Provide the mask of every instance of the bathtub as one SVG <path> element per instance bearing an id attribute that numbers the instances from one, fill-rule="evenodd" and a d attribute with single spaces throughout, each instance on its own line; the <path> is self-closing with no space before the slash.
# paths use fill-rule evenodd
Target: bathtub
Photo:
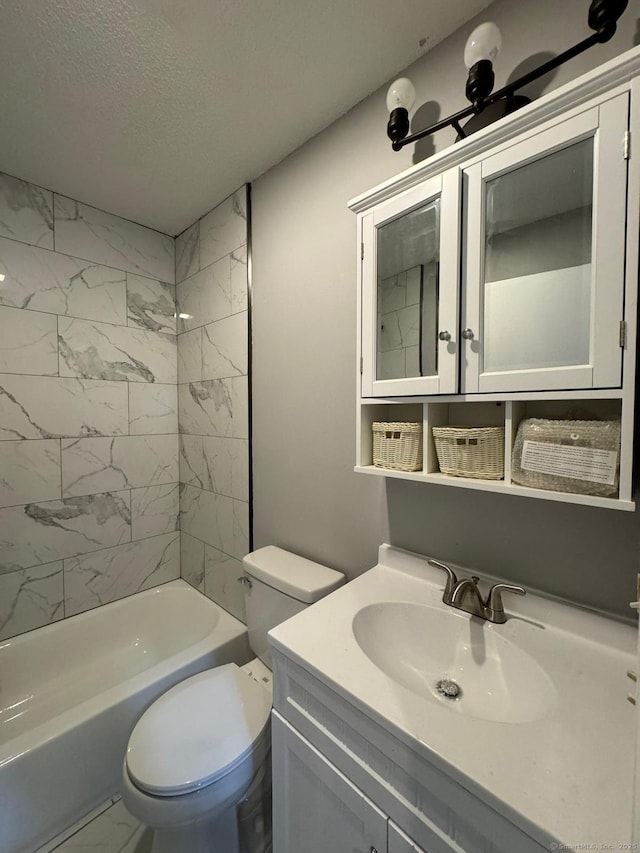
<path id="1" fill-rule="evenodd" d="M 122 763 L 128 738 L 136 720 L 157 696 L 182 679 L 201 670 L 227 662 L 245 663 L 251 658 L 245 626 L 181 580 L 177 580 L 0 643 L 0 853 L 32 853 L 118 792 Z"/>

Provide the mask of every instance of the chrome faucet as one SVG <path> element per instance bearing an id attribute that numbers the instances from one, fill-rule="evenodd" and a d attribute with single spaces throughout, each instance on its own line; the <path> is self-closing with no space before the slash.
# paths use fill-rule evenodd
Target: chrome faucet
<path id="1" fill-rule="evenodd" d="M 501 583 L 497 583 L 491 587 L 484 602 L 478 585 L 479 578 L 475 576 L 459 580 L 453 570 L 447 565 L 436 560 L 429 559 L 428 564 L 446 572 L 447 578 L 442 598 L 443 603 L 496 624 L 502 624 L 507 622 L 502 600 L 502 592 L 510 592 L 520 595 L 526 594 L 522 587 Z"/>

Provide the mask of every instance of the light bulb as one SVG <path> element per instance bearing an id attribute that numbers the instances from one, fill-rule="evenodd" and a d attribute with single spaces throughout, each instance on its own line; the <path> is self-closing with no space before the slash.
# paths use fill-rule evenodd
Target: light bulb
<path id="1" fill-rule="evenodd" d="M 464 51 L 464 62 L 467 68 L 469 69 L 481 60 L 488 60 L 492 62 L 495 58 L 500 50 L 502 43 L 502 37 L 501 32 L 497 25 L 491 22 L 485 22 L 473 30 L 466 43 Z"/>
<path id="2" fill-rule="evenodd" d="M 386 100 L 387 108 L 390 113 L 397 108 L 402 107 L 410 111 L 415 102 L 416 95 L 414 86 L 408 78 L 399 78 L 391 84 L 387 93 Z"/>

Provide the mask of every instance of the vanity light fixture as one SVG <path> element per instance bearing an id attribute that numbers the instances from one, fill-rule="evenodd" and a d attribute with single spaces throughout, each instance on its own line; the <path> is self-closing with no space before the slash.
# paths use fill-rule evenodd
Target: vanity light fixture
<path id="1" fill-rule="evenodd" d="M 1 274 L 0 272 L 0 282 L 3 282 L 5 279 L 5 274 Z"/>
<path id="2" fill-rule="evenodd" d="M 449 126 L 457 131 L 459 140 L 498 119 L 529 103 L 529 98 L 515 92 L 595 45 L 610 40 L 616 31 L 617 23 L 628 4 L 628 0 L 592 0 L 589 7 L 588 24 L 594 33 L 577 44 L 492 94 L 494 82 L 493 62 L 501 47 L 502 37 L 499 29 L 494 23 L 486 22 L 474 29 L 466 43 L 464 54 L 464 59 L 468 74 L 465 93 L 472 105 L 424 129 L 407 135 L 410 128 L 409 113 L 415 101 L 415 90 L 410 80 L 401 77 L 392 84 L 387 93 L 387 107 L 390 113 L 387 129 L 387 134 L 395 151 Z M 459 123 L 466 118 L 470 119 L 464 126 Z M 485 112 L 489 106 L 494 108 Z"/>

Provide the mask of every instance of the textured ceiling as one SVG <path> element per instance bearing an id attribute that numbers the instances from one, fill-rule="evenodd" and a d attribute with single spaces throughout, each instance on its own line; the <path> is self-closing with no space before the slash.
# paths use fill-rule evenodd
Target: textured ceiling
<path id="1" fill-rule="evenodd" d="M 353 106 L 488 4 L 485 0 L 251 0 L 0 0 L 0 170 L 173 235 L 178 233 L 244 182 L 252 180 Z"/>

